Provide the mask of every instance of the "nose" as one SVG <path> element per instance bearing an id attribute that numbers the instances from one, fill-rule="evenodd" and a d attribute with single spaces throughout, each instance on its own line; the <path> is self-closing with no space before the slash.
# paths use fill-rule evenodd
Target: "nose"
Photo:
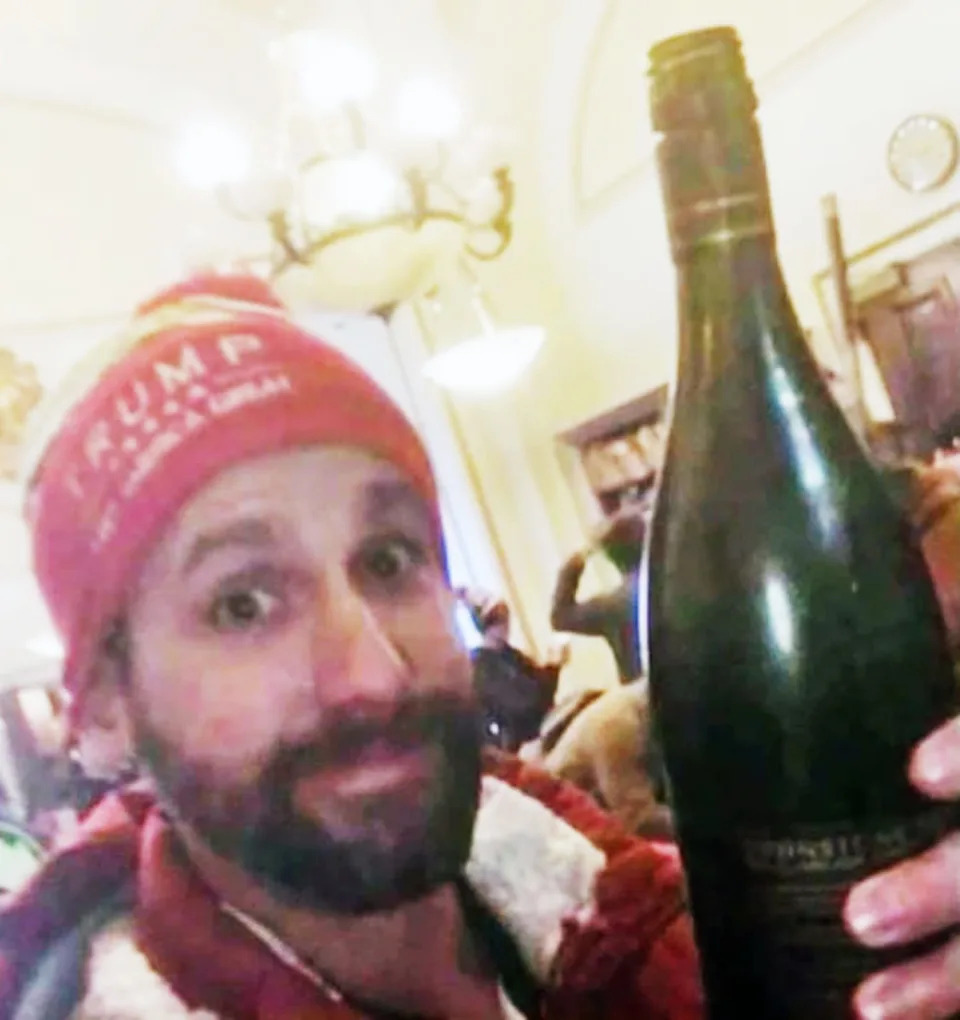
<path id="1" fill-rule="evenodd" d="M 342 707 L 365 703 L 391 703 L 408 691 L 412 673 L 411 664 L 367 601 L 346 582 L 328 590 L 316 609 L 311 640 L 312 675 L 316 698 L 325 708 Z"/>

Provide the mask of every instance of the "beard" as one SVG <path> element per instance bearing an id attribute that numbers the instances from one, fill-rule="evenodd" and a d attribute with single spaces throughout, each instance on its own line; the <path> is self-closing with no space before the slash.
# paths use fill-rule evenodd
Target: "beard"
<path id="1" fill-rule="evenodd" d="M 162 802 L 177 821 L 190 827 L 217 855 L 236 864 L 280 902 L 346 916 L 390 910 L 417 899 L 459 877 L 469 855 L 480 790 L 481 746 L 479 714 L 473 703 L 451 695 L 409 696 L 386 716 L 378 712 L 360 716 L 344 713 L 327 721 L 311 738 L 276 747 L 251 782 L 226 784 L 213 766 L 192 761 L 172 739 L 161 734 L 141 709 L 134 713 L 135 735 L 139 758 L 153 778 Z M 326 769 L 348 766 L 373 748 L 422 754 L 429 766 L 425 778 L 406 790 L 324 799 L 311 812 L 296 791 Z"/>

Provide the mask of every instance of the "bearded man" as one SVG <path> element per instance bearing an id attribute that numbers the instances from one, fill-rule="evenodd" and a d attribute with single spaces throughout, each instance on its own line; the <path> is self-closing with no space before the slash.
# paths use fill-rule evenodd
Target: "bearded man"
<path id="1" fill-rule="evenodd" d="M 81 385 L 65 419 L 47 425 L 27 499 L 37 576 L 67 649 L 65 676 L 76 733 L 107 725 L 128 737 L 144 781 L 107 798 L 87 819 L 77 841 L 57 855 L 0 917 L 0 1018 L 83 1017 L 362 1018 L 696 1018 L 703 1013 L 695 951 L 677 859 L 626 835 L 575 790 L 506 758 L 484 762 L 469 659 L 454 628 L 455 597 L 446 575 L 436 483 L 419 437 L 386 395 L 348 359 L 295 325 L 266 286 L 255 280 L 220 277 L 191 281 L 146 304 L 133 321 L 134 341 L 113 345 L 112 360 Z"/>

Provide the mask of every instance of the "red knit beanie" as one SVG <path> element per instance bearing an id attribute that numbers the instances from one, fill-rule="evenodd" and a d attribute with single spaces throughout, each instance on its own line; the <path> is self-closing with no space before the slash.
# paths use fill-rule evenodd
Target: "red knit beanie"
<path id="1" fill-rule="evenodd" d="M 441 540 L 435 484 L 426 453 L 414 429 L 389 397 L 347 357 L 293 324 L 266 283 L 252 277 L 206 276 L 178 285 L 141 306 L 133 323 L 133 337 L 74 405 L 46 445 L 32 479 L 27 508 L 36 577 L 66 648 L 64 681 L 76 704 L 89 683 L 100 649 L 154 543 L 185 501 L 203 484 L 236 462 L 290 447 L 317 444 L 341 444 L 365 449 L 398 467 L 435 510 L 437 542 Z"/>

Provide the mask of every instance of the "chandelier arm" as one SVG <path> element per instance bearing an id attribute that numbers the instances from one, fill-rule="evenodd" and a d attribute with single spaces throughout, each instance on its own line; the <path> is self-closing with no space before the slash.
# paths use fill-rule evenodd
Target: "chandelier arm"
<path id="1" fill-rule="evenodd" d="M 512 228 L 507 224 L 502 228 L 493 230 L 497 238 L 497 244 L 491 249 L 481 248 L 470 242 L 466 242 L 464 246 L 466 253 L 476 260 L 485 262 L 494 261 L 505 252 L 512 240 Z"/>
<path id="2" fill-rule="evenodd" d="M 268 215 L 268 223 L 273 240 L 285 257 L 279 268 L 284 269 L 293 264 L 306 264 L 308 258 L 307 253 L 298 249 L 292 238 L 288 218 L 284 210 L 278 208 Z"/>
<path id="3" fill-rule="evenodd" d="M 493 249 L 485 250 L 468 241 L 465 245 L 465 251 L 479 261 L 492 261 L 500 257 L 508 247 L 512 240 L 513 232 L 511 217 L 515 196 L 515 188 L 511 178 L 509 168 L 503 166 L 496 169 L 493 175 L 500 199 L 500 206 L 488 224 L 474 224 L 480 229 L 490 229 L 499 240 Z"/>
<path id="4" fill-rule="evenodd" d="M 451 222 L 460 225 L 465 225 L 464 218 L 456 213 L 443 210 L 424 209 L 422 218 L 418 219 L 407 212 L 403 212 L 384 217 L 372 223 L 356 224 L 340 228 L 308 240 L 300 251 L 295 261 L 304 264 L 308 264 L 325 249 L 343 241 L 350 240 L 389 227 L 413 226 L 418 229 L 425 223 L 431 221 Z"/>
<path id="5" fill-rule="evenodd" d="M 502 236 L 509 238 L 511 234 L 510 218 L 513 210 L 515 198 L 515 188 L 508 167 L 502 166 L 494 170 L 494 178 L 501 201 L 500 206 L 492 221 L 493 228 Z"/>

